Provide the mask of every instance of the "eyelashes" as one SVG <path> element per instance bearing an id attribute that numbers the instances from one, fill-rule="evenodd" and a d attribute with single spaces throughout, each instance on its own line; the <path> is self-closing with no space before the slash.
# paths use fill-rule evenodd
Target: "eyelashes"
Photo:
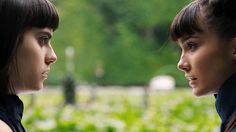
<path id="1" fill-rule="evenodd" d="M 195 42 L 191 41 L 187 41 L 187 42 L 182 43 L 180 46 L 181 51 L 184 52 L 182 51 L 187 52 L 193 52 L 197 50 L 199 46 L 199 44 Z"/>
<path id="2" fill-rule="evenodd" d="M 197 48 L 197 44 L 193 42 L 187 42 L 186 45 L 187 50 L 188 50 L 192 52 L 196 50 Z"/>
<path id="3" fill-rule="evenodd" d="M 46 36 L 40 36 L 38 39 L 39 44 L 41 45 L 45 45 L 49 44 L 50 41 L 50 37 Z"/>

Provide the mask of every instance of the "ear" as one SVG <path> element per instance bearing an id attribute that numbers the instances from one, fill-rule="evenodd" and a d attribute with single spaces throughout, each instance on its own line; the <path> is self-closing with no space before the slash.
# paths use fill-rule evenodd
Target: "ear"
<path id="1" fill-rule="evenodd" d="M 234 37 L 231 42 L 233 50 L 232 48 L 233 52 L 233 55 L 232 53 L 233 57 L 233 60 L 236 60 L 236 37 Z"/>

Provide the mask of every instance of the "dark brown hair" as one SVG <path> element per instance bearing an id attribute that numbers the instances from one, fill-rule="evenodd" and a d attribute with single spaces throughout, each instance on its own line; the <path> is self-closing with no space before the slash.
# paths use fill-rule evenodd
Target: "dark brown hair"
<path id="1" fill-rule="evenodd" d="M 171 39 L 175 41 L 180 38 L 186 35 L 191 35 L 193 34 L 202 32 L 203 30 L 199 22 L 204 21 L 210 29 L 212 29 L 217 32 L 218 35 L 223 39 L 229 39 L 236 36 L 236 4 L 236 0 L 194 0 L 189 4 L 182 9 L 176 16 L 173 21 L 170 28 L 170 35 Z"/>
<path id="2" fill-rule="evenodd" d="M 56 9 L 52 3 L 48 0 L 0 0 L 0 56 L 0 93 L 5 93 L 14 92 L 14 88 L 10 87 L 9 72 L 10 63 L 15 59 L 16 52 L 25 31 L 31 28 L 35 27 L 39 28 L 43 28 L 47 27 L 56 30 L 58 26 L 59 22 L 59 17 Z"/>

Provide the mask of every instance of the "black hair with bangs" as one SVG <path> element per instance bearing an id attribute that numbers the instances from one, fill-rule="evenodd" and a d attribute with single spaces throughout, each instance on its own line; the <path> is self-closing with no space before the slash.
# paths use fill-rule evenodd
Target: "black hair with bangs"
<path id="1" fill-rule="evenodd" d="M 27 15 L 24 16 L 25 18 L 25 23 L 24 27 L 34 27 L 43 28 L 47 27 L 52 29 L 55 31 L 58 27 L 59 21 L 59 17 L 57 11 L 52 3 L 51 3 L 47 0 L 25 0 L 28 4 L 25 5 L 25 8 L 28 10 L 25 10 Z M 20 19 L 23 20 L 24 20 L 24 19 Z"/>
<path id="2" fill-rule="evenodd" d="M 177 14 L 172 23 L 170 29 L 170 36 L 173 41 L 178 41 L 176 40 L 186 35 L 188 36 L 194 34 L 194 33 L 198 33 L 203 31 L 201 27 L 199 22 L 202 21 L 207 24 L 208 28 L 216 32 L 221 39 L 224 40 L 229 40 L 235 37 L 236 37 L 236 5 L 236 0 L 193 0 L 191 3 L 186 6 Z"/>
<path id="3" fill-rule="evenodd" d="M 59 22 L 59 18 L 58 13 L 56 9 L 52 3 L 48 0 L 0 0 L 0 93 L 5 93 L 14 92 L 14 88 L 11 88 L 10 83 L 9 76 L 10 78 L 9 71 L 10 64 L 15 59 L 17 49 L 23 36 L 24 32 L 33 27 L 40 28 L 51 28 L 54 32 L 58 28 Z"/>
<path id="4" fill-rule="evenodd" d="M 199 17 L 200 7 L 196 0 L 186 6 L 177 14 L 172 23 L 170 29 L 170 36 L 173 41 L 178 41 L 176 40 L 186 35 L 188 36 L 193 35 L 193 34 L 198 32 L 202 32 L 202 30 L 199 24 Z"/>

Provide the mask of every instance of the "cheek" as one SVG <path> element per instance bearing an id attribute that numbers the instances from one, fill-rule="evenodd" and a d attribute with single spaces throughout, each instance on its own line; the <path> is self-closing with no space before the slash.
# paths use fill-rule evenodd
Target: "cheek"
<path id="1" fill-rule="evenodd" d="M 44 61 L 43 53 L 42 49 L 33 43 L 30 44 L 33 46 L 24 47 L 24 48 L 23 50 L 22 48 L 17 57 L 18 61 L 18 66 L 21 77 L 25 78 L 29 78 L 28 79 L 37 75 L 42 69 Z"/>
<path id="2" fill-rule="evenodd" d="M 201 81 L 201 85 L 205 88 L 203 89 L 208 89 L 212 91 L 214 91 L 218 89 L 222 84 L 231 72 L 230 67 L 229 59 L 224 55 L 217 52 L 205 52 L 205 54 L 200 54 L 202 55 L 197 57 L 199 58 L 195 58 L 196 73 Z"/>
<path id="3" fill-rule="evenodd" d="M 226 52 L 228 52 L 220 47 L 210 47 L 209 45 L 205 45 L 199 50 L 198 55 L 197 53 L 193 59 L 192 57 L 192 61 L 194 61 L 196 66 L 197 66 L 197 69 L 201 70 L 207 73 L 211 72 L 215 72 L 219 74 L 219 72 L 222 73 L 222 71 L 226 71 L 228 67 L 226 67 L 230 65 L 230 57 L 229 57 Z"/>
<path id="4" fill-rule="evenodd" d="M 193 61 L 192 65 L 193 69 L 198 70 L 196 71 L 206 73 L 212 70 L 209 69 L 212 69 L 212 64 L 213 66 L 215 62 L 216 63 L 214 59 L 215 58 L 211 56 L 213 55 L 204 54 L 203 52 L 203 54 L 199 54 L 199 55 L 192 58 L 192 63 Z"/>

